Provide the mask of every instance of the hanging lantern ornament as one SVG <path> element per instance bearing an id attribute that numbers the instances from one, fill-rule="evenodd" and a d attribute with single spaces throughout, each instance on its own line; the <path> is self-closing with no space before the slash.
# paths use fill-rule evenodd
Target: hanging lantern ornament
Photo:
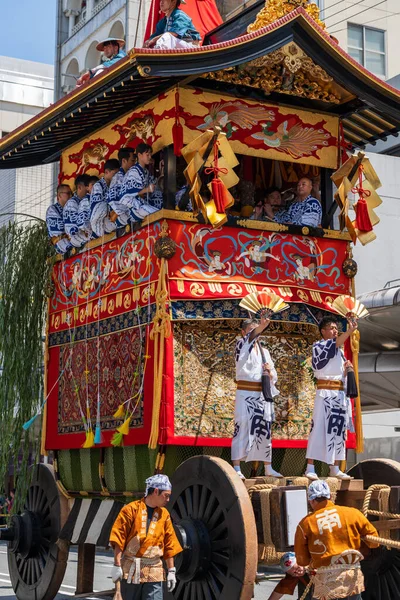
<path id="1" fill-rule="evenodd" d="M 368 207 L 367 203 L 366 198 L 370 197 L 371 193 L 370 191 L 365 189 L 362 187 L 363 183 L 364 166 L 361 164 L 359 167 L 359 184 L 351 190 L 353 194 L 358 194 L 359 198 L 357 202 L 354 206 L 356 214 L 356 221 L 355 225 L 357 229 L 361 232 L 369 232 L 373 230 L 373 228 L 368 211 Z"/>
<path id="2" fill-rule="evenodd" d="M 211 183 L 211 190 L 217 213 L 225 213 L 225 209 L 231 205 L 230 200 L 231 196 L 227 190 L 222 180 L 220 179 L 219 174 L 228 174 L 228 168 L 221 168 L 218 166 L 219 144 L 218 139 L 214 144 L 214 153 L 213 166 L 205 169 L 206 174 L 214 173 L 214 177 Z"/>
<path id="3" fill-rule="evenodd" d="M 347 257 L 344 261 L 342 265 L 342 270 L 345 276 L 349 278 L 349 279 L 353 279 L 357 273 L 358 271 L 358 266 L 355 260 L 353 259 L 351 250 L 350 250 Z"/>

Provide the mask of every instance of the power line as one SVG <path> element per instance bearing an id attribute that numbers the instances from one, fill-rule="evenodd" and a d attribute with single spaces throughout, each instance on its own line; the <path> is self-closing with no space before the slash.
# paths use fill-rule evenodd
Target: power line
<path id="1" fill-rule="evenodd" d="M 373 19 L 364 23 L 360 24 L 361 26 L 366 25 L 370 23 L 374 23 L 385 18 L 387 18 L 387 16 L 386 15 L 375 19 Z M 332 33 L 336 33 L 347 29 L 347 27 L 341 29 L 330 32 Z M 390 17 L 391 16 L 399 16 L 400 14 L 400 12 L 396 12 L 398 13 L 391 13 Z"/>
<path id="2" fill-rule="evenodd" d="M 363 10 L 350 16 L 350 17 L 343 19 L 342 19 L 339 21 L 330 25 L 330 27 L 333 27 L 339 24 L 345 22 L 343 21 L 348 21 L 356 16 L 357 16 L 369 10 L 374 9 L 378 6 L 387 1 L 388 0 L 381 0 L 377 5 L 366 8 Z"/>
<path id="3" fill-rule="evenodd" d="M 365 1 L 366 0 L 359 0 L 348 9 L 342 9 L 325 18 L 325 20 L 328 19 L 332 18 L 332 17 L 337 15 L 343 13 L 343 10 L 349 10 Z M 369 8 L 371 8 L 370 6 Z"/>
<path id="4" fill-rule="evenodd" d="M 324 17 L 323 16 L 324 20 L 329 18 L 334 15 L 332 15 L 325 17 L 325 13 L 332 8 L 346 1 L 347 0 L 339 0 L 339 1 L 326 8 L 322 9 L 321 10 L 321 16 L 323 13 Z M 376 8 L 376 10 L 385 12 L 389 15 L 395 14 L 391 12 L 386 9 L 379 9 L 375 7 L 369 7 L 372 8 Z M 342 9 L 344 10 L 350 10 L 356 4 L 354 4 L 347 8 Z M 365 2 L 367 0 L 361 0 L 361 2 Z"/>

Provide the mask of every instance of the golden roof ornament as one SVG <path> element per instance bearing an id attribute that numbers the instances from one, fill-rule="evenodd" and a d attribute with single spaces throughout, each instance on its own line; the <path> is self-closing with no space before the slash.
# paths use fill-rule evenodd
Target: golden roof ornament
<path id="1" fill-rule="evenodd" d="M 306 11 L 315 21 L 321 28 L 325 29 L 325 23 L 319 19 L 320 10 L 315 3 L 309 3 L 308 0 L 266 0 L 265 5 L 261 11 L 257 15 L 255 22 L 248 26 L 247 32 L 250 33 L 258 30 L 272 23 L 285 16 L 294 10 L 300 7 L 304 8 Z"/>

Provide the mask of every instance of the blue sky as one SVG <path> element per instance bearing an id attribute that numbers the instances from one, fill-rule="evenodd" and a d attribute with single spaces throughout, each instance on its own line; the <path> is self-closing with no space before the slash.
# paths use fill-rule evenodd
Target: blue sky
<path id="1" fill-rule="evenodd" d="M 57 0 L 15 0 L 11 2 L 7 0 L 0 0 L 0 12 L 2 25 L 0 39 L 0 55 L 36 61 L 54 65 L 56 21 L 56 10 Z"/>

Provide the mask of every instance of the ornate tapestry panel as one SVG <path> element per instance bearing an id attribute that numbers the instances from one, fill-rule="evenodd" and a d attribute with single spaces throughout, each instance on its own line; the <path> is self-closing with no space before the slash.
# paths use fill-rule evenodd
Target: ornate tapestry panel
<path id="1" fill-rule="evenodd" d="M 58 390 L 58 434 L 84 432 L 82 414 L 86 415 L 87 403 L 93 425 L 95 424 L 98 390 L 100 394 L 101 410 L 101 425 L 103 430 L 114 429 L 121 424 L 121 419 L 116 420 L 113 416 L 119 405 L 138 393 L 143 377 L 142 369 L 144 350 L 144 338 L 139 329 L 136 328 L 103 336 L 97 339 L 79 342 L 61 347 L 59 369 L 61 373 Z M 141 395 L 133 404 L 135 408 L 130 427 L 143 427 L 143 399 Z"/>
<path id="2" fill-rule="evenodd" d="M 336 169 L 338 162 L 338 140 L 339 122 L 338 117 L 299 109 L 290 109 L 273 104 L 241 99 L 227 95 L 215 94 L 196 89 L 180 89 L 181 114 L 184 118 L 184 143 L 192 142 L 202 131 L 218 126 L 226 135 L 234 152 L 241 154 L 282 161 L 287 161 Z M 229 80 L 230 70 L 224 70 L 223 75 Z M 253 69 L 257 76 L 261 69 L 256 65 Z M 217 78 L 219 72 L 209 76 Z M 245 86 L 248 81 L 242 81 Z"/>
<path id="3" fill-rule="evenodd" d="M 56 263 L 52 273 L 54 287 L 49 307 L 49 332 L 68 330 L 104 319 L 127 313 L 133 310 L 138 311 L 138 322 L 145 322 L 150 305 L 154 300 L 155 286 L 158 276 L 158 262 L 154 256 L 153 248 L 161 228 L 160 221 L 148 228 L 144 228 L 137 232 L 113 240 L 104 245 L 89 249 L 68 259 Z"/>
<path id="4" fill-rule="evenodd" d="M 228 438 L 232 437 L 235 394 L 235 372 L 234 349 L 240 326 L 240 320 L 222 321 L 197 322 L 195 328 L 192 323 L 174 323 L 175 418 L 175 436 Z M 278 387 L 280 394 L 275 400 L 276 421 L 274 425 L 274 440 L 306 440 L 309 432 L 315 391 L 313 382 L 308 369 L 301 364 L 311 355 L 311 345 L 317 339 L 316 327 L 305 323 L 273 323 L 273 335 L 262 336 L 262 341 L 268 348 L 274 361 L 278 374 Z"/>

